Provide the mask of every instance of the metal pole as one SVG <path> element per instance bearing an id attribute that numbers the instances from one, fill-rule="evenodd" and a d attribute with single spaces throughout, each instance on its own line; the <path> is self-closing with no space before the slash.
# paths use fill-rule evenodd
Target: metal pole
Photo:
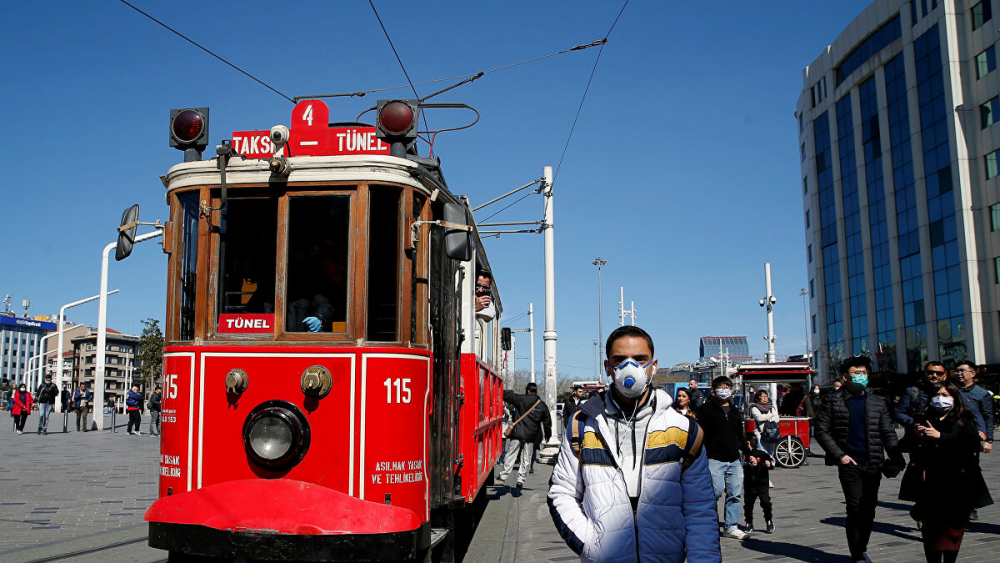
<path id="1" fill-rule="evenodd" d="M 553 175 L 552 166 L 545 166 L 543 176 L 544 245 L 545 301 L 545 329 L 543 333 L 545 376 L 545 391 L 546 401 L 550 408 L 552 428 L 558 428 L 559 422 L 555 407 L 557 396 L 557 334 L 555 320 L 555 271 L 554 248 Z M 558 453 L 558 432 L 553 432 L 550 439 L 546 444 L 544 455 L 553 456 Z"/>
<path id="2" fill-rule="evenodd" d="M 601 270 L 602 266 L 607 264 L 608 262 L 599 256 L 592 261 L 592 265 L 596 265 L 598 269 L 599 292 L 599 332 L 598 339 L 600 342 L 604 342 L 603 335 L 603 319 L 602 288 L 602 281 Z M 598 380 L 604 380 L 602 378 Z"/>
<path id="3" fill-rule="evenodd" d="M 110 251 L 116 249 L 117 242 L 107 244 L 102 253 L 102 263 L 98 326 L 97 343 L 97 364 L 95 369 L 94 398 L 94 405 L 103 405 L 104 397 L 106 353 L 107 319 L 107 310 L 108 260 Z M 160 228 L 156 230 L 139 236 L 134 239 L 134 244 L 154 238 L 162 236 L 163 232 Z M 103 416 L 94 416 L 97 431 L 103 430 Z"/>
<path id="4" fill-rule="evenodd" d="M 63 376 L 64 335 L 66 328 L 64 327 L 65 321 L 65 310 L 97 299 L 102 296 L 100 294 L 81 300 L 63 305 L 60 310 L 59 316 L 58 331 L 57 360 L 56 386 L 61 390 L 56 399 L 57 408 L 61 408 L 62 404 L 61 399 L 61 392 Z M 107 294 L 116 293 L 117 289 Z"/>
<path id="5" fill-rule="evenodd" d="M 766 294 L 764 298 L 767 314 L 767 322 L 768 332 L 766 338 L 768 343 L 767 362 L 771 363 L 775 362 L 776 357 L 774 343 L 775 339 L 773 327 L 773 306 L 776 300 L 771 291 L 771 285 L 770 264 L 768 261 L 765 265 L 765 284 Z"/>
<path id="6" fill-rule="evenodd" d="M 631 325 L 634 326 L 636 325 L 635 318 L 635 312 L 634 301 L 631 301 L 630 315 L 631 317 Z"/>
<path id="7" fill-rule="evenodd" d="M 624 326 L 626 312 L 624 308 L 624 298 L 623 287 L 620 287 L 620 299 L 619 303 L 620 307 L 620 321 L 619 326 Z M 633 324 L 634 326 L 634 321 Z"/>
<path id="8" fill-rule="evenodd" d="M 600 349 L 599 341 L 595 338 L 593 341 L 594 346 L 595 360 L 595 379 L 599 381 L 601 380 L 600 359 L 599 353 Z"/>
<path id="9" fill-rule="evenodd" d="M 808 291 L 804 288 L 802 288 L 799 295 L 803 297 L 804 325 L 805 339 L 804 343 L 806 350 L 806 360 L 811 362 L 810 356 L 811 348 L 809 341 L 809 333 L 808 300 L 807 302 Z"/>
<path id="10" fill-rule="evenodd" d="M 530 352 L 530 360 L 531 364 L 530 371 L 530 381 L 534 384 L 536 380 L 535 371 L 535 350 L 534 343 L 533 320 L 533 303 L 529 303 L 529 309 L 528 313 L 529 319 L 529 330 Z"/>

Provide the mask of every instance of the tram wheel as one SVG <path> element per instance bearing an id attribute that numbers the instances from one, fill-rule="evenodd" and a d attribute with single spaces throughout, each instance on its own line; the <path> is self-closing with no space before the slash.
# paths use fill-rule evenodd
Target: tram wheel
<path id="1" fill-rule="evenodd" d="M 788 468 L 800 467 L 804 463 L 807 454 L 804 446 L 799 438 L 795 436 L 787 436 L 779 442 L 775 452 L 775 460 L 781 467 Z"/>

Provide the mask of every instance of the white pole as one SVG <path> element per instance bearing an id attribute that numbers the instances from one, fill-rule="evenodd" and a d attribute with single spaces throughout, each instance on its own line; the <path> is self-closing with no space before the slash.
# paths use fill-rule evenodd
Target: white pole
<path id="1" fill-rule="evenodd" d="M 636 325 L 635 318 L 635 314 L 634 301 L 631 301 L 630 315 L 631 317 L 631 325 L 634 326 Z"/>
<path id="2" fill-rule="evenodd" d="M 510 363 L 511 374 L 514 374 L 516 370 L 516 338 L 513 333 L 511 336 L 511 353 L 509 357 Z"/>
<path id="3" fill-rule="evenodd" d="M 771 291 L 771 286 L 770 263 L 766 261 L 765 266 L 765 288 L 766 290 L 765 301 L 767 313 L 767 325 L 768 331 L 766 339 L 768 343 L 767 360 L 768 363 L 774 363 L 776 358 L 774 342 L 775 340 L 773 324 L 773 306 L 776 300 Z"/>
<path id="4" fill-rule="evenodd" d="M 624 298 L 623 287 L 620 287 L 620 299 L 619 303 L 620 307 L 620 322 L 619 326 L 624 326 L 626 312 L 624 308 Z M 634 325 L 634 321 L 632 324 Z"/>
<path id="5" fill-rule="evenodd" d="M 103 407 L 104 401 L 105 371 L 106 355 L 108 275 L 108 260 L 110 251 L 116 249 L 117 242 L 107 244 L 102 253 L 102 263 L 98 326 L 97 343 L 97 363 L 95 371 L 94 398 L 94 404 L 98 406 L 95 410 Z M 135 244 L 143 241 L 162 236 L 163 232 L 160 228 L 156 230 L 139 236 L 134 239 Z M 103 430 L 103 416 L 95 416 L 96 430 Z"/>
<path id="6" fill-rule="evenodd" d="M 557 396 L 557 366 L 556 355 L 557 333 L 555 326 L 555 281 L 553 190 L 553 174 L 551 165 L 543 168 L 544 195 L 543 202 L 545 232 L 544 237 L 545 311 L 545 329 L 543 334 L 545 377 L 545 399 L 550 409 L 553 429 L 558 429 L 559 422 L 555 407 Z M 554 431 L 546 445 L 546 454 L 552 456 L 558 454 L 558 432 Z"/>
<path id="7" fill-rule="evenodd" d="M 89 298 L 66 304 L 61 307 L 59 315 L 58 330 L 57 363 L 56 384 L 60 392 L 57 397 L 56 402 L 57 409 L 61 409 L 61 394 L 63 374 L 64 335 L 67 329 L 64 327 L 65 321 L 65 310 L 97 299 L 102 295 L 96 295 Z M 118 292 L 117 288 L 109 294 Z"/>
<path id="8" fill-rule="evenodd" d="M 530 360 L 531 364 L 530 371 L 530 381 L 534 383 L 536 382 L 535 369 L 535 349 L 534 342 L 533 319 L 533 303 L 529 303 L 529 309 L 528 313 L 529 319 L 529 329 L 530 351 Z"/>

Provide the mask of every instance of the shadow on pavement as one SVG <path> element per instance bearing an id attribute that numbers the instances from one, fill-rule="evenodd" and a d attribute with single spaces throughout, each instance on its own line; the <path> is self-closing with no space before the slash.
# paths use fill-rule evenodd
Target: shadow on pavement
<path id="1" fill-rule="evenodd" d="M 873 526 L 873 533 L 877 533 L 895 536 L 907 540 L 918 542 L 923 541 L 915 527 L 915 522 L 913 526 L 902 526 L 895 524 L 890 524 L 876 520 Z M 821 523 L 830 525 L 842 528 L 846 527 L 846 517 L 829 517 L 820 520 Z"/>
<path id="2" fill-rule="evenodd" d="M 972 533 L 979 533 L 1000 535 L 1000 525 L 990 523 L 975 521 L 977 522 L 970 522 L 966 529 L 967 532 Z"/>
<path id="3" fill-rule="evenodd" d="M 754 535 L 742 542 L 742 546 L 746 549 L 778 557 L 784 557 L 793 559 L 797 561 L 824 563 L 843 561 L 850 561 L 850 556 L 846 553 L 842 556 L 833 555 L 827 552 L 811 547 L 803 545 L 773 541 L 763 538 L 757 539 Z M 846 544 L 843 549 L 846 551 Z"/>

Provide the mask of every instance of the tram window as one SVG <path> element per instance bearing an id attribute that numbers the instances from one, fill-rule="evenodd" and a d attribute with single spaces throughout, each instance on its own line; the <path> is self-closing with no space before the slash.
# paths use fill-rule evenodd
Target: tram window
<path id="1" fill-rule="evenodd" d="M 399 292 L 398 286 L 399 238 L 399 215 L 401 190 L 377 185 L 370 190 L 368 294 L 367 331 L 367 339 L 371 341 L 397 341 L 397 316 Z"/>
<path id="2" fill-rule="evenodd" d="M 199 191 L 192 191 L 179 194 L 177 198 L 181 208 L 181 247 L 180 282 L 180 299 L 179 332 L 177 336 L 179 340 L 193 340 L 195 336 L 195 314 L 197 283 L 199 216 Z"/>
<path id="3" fill-rule="evenodd" d="M 289 198 L 289 221 L 286 313 L 285 332 L 345 332 L 347 315 L 347 289 L 349 254 L 350 196 L 304 196 Z"/>
<path id="4" fill-rule="evenodd" d="M 229 198 L 220 223 L 219 314 L 255 313 L 262 314 L 274 314 L 275 259 L 277 232 L 277 198 Z"/>

